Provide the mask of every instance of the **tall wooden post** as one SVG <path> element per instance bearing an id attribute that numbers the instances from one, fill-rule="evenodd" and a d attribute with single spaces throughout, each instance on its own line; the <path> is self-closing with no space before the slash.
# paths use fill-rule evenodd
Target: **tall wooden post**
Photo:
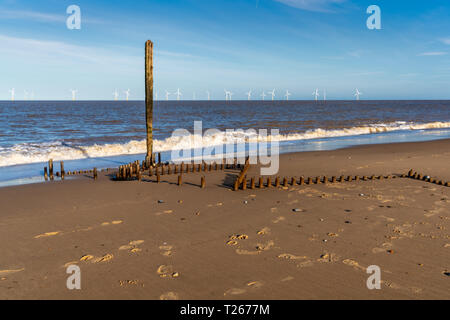
<path id="1" fill-rule="evenodd" d="M 145 45 L 145 92 L 146 114 L 146 121 L 147 137 L 146 135 L 147 143 L 147 149 L 146 162 L 149 163 L 151 159 L 153 152 L 153 44 L 149 39 Z"/>

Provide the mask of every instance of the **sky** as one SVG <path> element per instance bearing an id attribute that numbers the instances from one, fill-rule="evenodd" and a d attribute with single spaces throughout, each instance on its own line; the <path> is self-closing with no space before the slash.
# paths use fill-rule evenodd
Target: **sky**
<path id="1" fill-rule="evenodd" d="M 71 89 L 76 89 L 78 100 L 111 100 L 116 89 L 121 100 L 125 98 L 124 90 L 130 89 L 130 99 L 141 101 L 144 97 L 144 44 L 147 39 L 154 41 L 155 89 L 160 100 L 165 99 L 165 90 L 171 92 L 170 99 L 175 99 L 174 93 L 179 87 L 185 99 L 206 99 L 208 89 L 212 99 L 225 100 L 224 88 L 234 93 L 233 100 L 247 99 L 246 91 L 252 90 L 254 100 L 261 99 L 261 94 L 275 89 L 275 99 L 283 99 L 287 89 L 291 94 L 290 99 L 311 100 L 313 91 L 318 88 L 322 98 L 324 89 L 328 99 L 353 99 L 356 87 L 362 92 L 361 99 L 450 99 L 450 0 L 421 1 L 413 0 L 158 0 L 135 1 L 103 0 L 42 0 L 38 1 L 0 0 L 0 100 L 10 100 L 10 89 L 15 87 L 16 99 L 33 98 L 39 100 L 71 100 Z M 81 11 L 81 29 L 68 29 L 65 22 L 69 16 L 66 11 L 70 5 L 78 5 Z M 381 11 L 381 30 L 369 30 L 366 23 L 370 15 L 366 9 L 371 5 L 378 5 Z"/>

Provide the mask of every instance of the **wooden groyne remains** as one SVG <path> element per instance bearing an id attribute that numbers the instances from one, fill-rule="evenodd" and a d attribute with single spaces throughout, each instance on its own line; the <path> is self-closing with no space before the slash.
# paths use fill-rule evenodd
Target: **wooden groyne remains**
<path id="1" fill-rule="evenodd" d="M 209 163 L 184 163 L 178 164 L 162 163 L 160 152 L 157 160 L 153 149 L 153 43 L 149 39 L 145 44 L 145 101 L 146 133 L 146 153 L 145 160 L 133 162 L 119 167 L 114 174 L 114 181 L 142 181 L 144 176 L 154 180 L 159 184 L 163 175 L 178 175 L 177 186 L 183 186 L 183 175 L 191 173 L 202 173 L 199 185 L 202 189 L 206 188 L 206 173 L 214 171 L 221 171 L 228 169 L 241 170 L 234 182 L 232 189 L 236 191 L 250 189 L 278 188 L 282 187 L 325 184 L 332 184 L 337 183 L 380 180 L 387 180 L 401 178 L 415 179 L 443 186 L 450 187 L 450 183 L 427 175 L 418 173 L 411 169 L 407 174 L 397 175 L 379 175 L 363 176 L 353 175 L 329 177 L 325 176 L 307 177 L 303 176 L 297 177 L 275 177 L 274 182 L 271 177 L 256 177 L 246 178 L 250 167 L 248 156 L 243 167 L 235 157 L 232 164 L 227 163 L 225 159 L 220 163 L 215 162 Z M 64 161 L 60 161 L 60 171 L 56 172 L 56 176 L 64 180 L 66 175 L 90 174 L 95 182 L 98 178 L 98 172 L 97 168 L 87 171 L 64 171 Z M 44 167 L 44 181 L 54 180 L 54 165 L 51 158 L 48 163 L 48 167 Z"/>

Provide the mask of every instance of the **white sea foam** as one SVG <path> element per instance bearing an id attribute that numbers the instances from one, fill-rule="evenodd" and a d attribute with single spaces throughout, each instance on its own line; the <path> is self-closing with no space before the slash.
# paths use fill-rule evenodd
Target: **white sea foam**
<path id="1" fill-rule="evenodd" d="M 131 154 L 140 154 L 145 153 L 146 147 L 145 139 L 140 141 L 132 141 L 122 144 L 113 144 L 82 146 L 70 146 L 61 142 L 36 144 L 34 143 L 24 143 L 15 145 L 9 148 L 0 148 L 0 167 L 21 164 L 44 162 L 51 158 L 55 160 L 70 160 L 113 156 Z M 230 143 L 230 138 L 238 143 L 249 142 L 260 142 L 269 140 L 276 141 L 288 141 L 305 140 L 334 137 L 353 136 L 368 134 L 373 134 L 403 130 L 422 130 L 444 128 L 450 128 L 450 122 L 415 123 L 399 122 L 377 124 L 347 128 L 330 130 L 322 129 L 315 129 L 300 133 L 295 133 L 265 137 L 258 136 L 253 133 L 246 132 L 240 133 L 236 132 L 232 134 L 224 132 L 218 134 L 203 136 L 201 147 L 210 147 Z M 192 135 L 183 137 L 170 137 L 164 140 L 154 140 L 154 148 L 156 152 L 170 151 L 176 149 L 187 149 L 194 145 L 195 136 Z"/>

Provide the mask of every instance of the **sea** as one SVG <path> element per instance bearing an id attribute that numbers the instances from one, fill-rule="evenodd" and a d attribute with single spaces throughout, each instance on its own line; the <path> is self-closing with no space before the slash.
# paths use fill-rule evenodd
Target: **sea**
<path id="1" fill-rule="evenodd" d="M 163 161 L 172 161 L 173 149 L 188 148 L 180 143 L 180 136 L 194 138 L 196 134 L 202 136 L 200 148 L 225 145 L 230 137 L 250 143 L 253 139 L 262 140 L 254 134 L 267 130 L 271 140 L 278 142 L 280 153 L 326 150 L 369 144 L 422 141 L 450 138 L 450 101 L 331 101 L 155 101 L 153 118 L 154 152 L 161 152 Z M 49 159 L 53 159 L 58 170 L 58 161 L 64 160 L 66 171 L 78 170 L 110 168 L 136 160 L 143 160 L 146 152 L 146 140 L 145 105 L 144 101 L 0 101 L 0 187 L 43 182 L 43 169 Z M 194 131 L 194 123 L 201 121 L 201 133 Z"/>

